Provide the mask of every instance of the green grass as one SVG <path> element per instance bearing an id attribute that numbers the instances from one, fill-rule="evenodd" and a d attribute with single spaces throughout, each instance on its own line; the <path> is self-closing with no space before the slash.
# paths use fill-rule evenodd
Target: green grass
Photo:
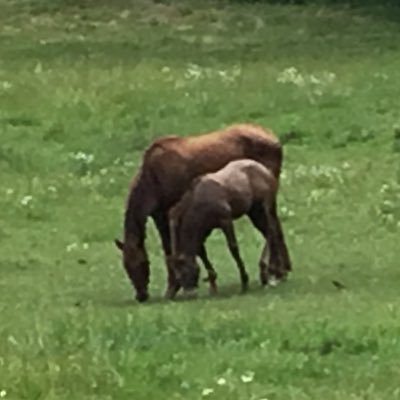
<path id="1" fill-rule="evenodd" d="M 0 333 L 0 396 L 9 399 L 200 399 L 281 400 L 296 399 L 399 399 L 400 313 L 398 293 L 398 247 L 400 227 L 400 191 L 399 138 L 395 131 L 400 124 L 400 74 L 398 9 L 246 4 L 219 2 L 106 2 L 77 2 L 0 0 Z M 205 284 L 197 300 L 168 302 L 161 299 L 167 279 L 159 239 L 151 222 L 147 242 L 152 261 L 151 302 L 137 305 L 112 239 L 121 236 L 123 208 L 130 180 L 140 163 L 142 150 L 157 136 L 174 133 L 184 135 L 211 130 L 239 121 L 253 121 L 271 128 L 285 141 L 285 159 L 279 207 L 295 270 L 287 283 L 266 292 L 259 288 L 257 264 L 263 240 L 245 219 L 236 223 L 241 249 L 253 281 L 249 294 L 239 296 L 239 277 L 219 232 L 209 238 L 208 249 L 219 274 L 220 295 L 210 299 Z M 337 291 L 331 280 L 341 281 L 347 289 Z"/>

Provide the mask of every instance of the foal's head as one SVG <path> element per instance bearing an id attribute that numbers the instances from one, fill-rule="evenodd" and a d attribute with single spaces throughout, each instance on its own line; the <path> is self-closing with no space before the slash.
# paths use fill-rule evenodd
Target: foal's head
<path id="1" fill-rule="evenodd" d="M 148 294 L 149 274 L 149 261 L 144 247 L 139 245 L 135 240 L 126 240 L 125 243 L 117 239 L 115 241 L 117 248 L 121 250 L 123 255 L 123 265 L 132 283 L 136 290 L 136 298 L 139 302 L 143 302 L 147 300 L 149 296 Z"/>
<path id="2" fill-rule="evenodd" d="M 176 279 L 185 291 L 190 291 L 198 288 L 199 277 L 200 275 L 200 269 L 196 261 L 196 256 L 178 255 L 174 260 L 174 271 Z"/>

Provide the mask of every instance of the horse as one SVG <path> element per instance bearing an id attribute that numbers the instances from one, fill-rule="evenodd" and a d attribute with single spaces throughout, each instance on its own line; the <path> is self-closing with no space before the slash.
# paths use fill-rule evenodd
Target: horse
<path id="1" fill-rule="evenodd" d="M 122 252 L 122 262 L 126 272 L 136 292 L 136 299 L 141 303 L 148 299 L 148 289 L 150 274 L 150 265 L 145 245 L 146 225 L 148 217 L 152 217 L 160 236 L 167 268 L 168 282 L 165 296 L 170 299 L 179 288 L 174 272 L 171 257 L 171 244 L 168 217 L 168 210 L 177 203 L 195 178 L 206 173 L 217 171 L 231 161 L 244 158 L 256 160 L 270 169 L 278 181 L 280 175 L 283 156 L 282 144 L 272 131 L 255 124 L 235 124 L 217 131 L 185 137 L 171 135 L 158 138 L 145 150 L 140 169 L 132 181 L 126 204 L 124 219 L 124 241 L 115 239 L 115 244 Z M 199 255 L 206 266 L 208 261 L 205 248 L 201 247 Z"/>
<path id="2" fill-rule="evenodd" d="M 245 215 L 249 217 L 255 228 L 259 230 L 266 240 L 259 263 L 261 285 L 267 285 L 271 276 L 282 278 L 291 270 L 291 262 L 276 208 L 277 203 L 278 181 L 270 170 L 254 160 L 243 159 L 230 162 L 217 172 L 206 174 L 194 180 L 190 188 L 176 205 L 169 210 L 170 230 L 174 271 L 178 281 L 185 291 L 192 290 L 198 286 L 199 268 L 195 261 L 196 256 L 204 245 L 207 238 L 214 229 L 219 228 L 224 234 L 231 254 L 235 261 L 240 274 L 242 292 L 247 291 L 249 279 L 240 252 L 234 228 L 233 221 Z M 216 279 L 216 273 L 211 264 L 206 267 L 209 274 L 208 279 L 211 283 L 210 291 L 217 292 Z M 269 252 L 269 262 L 266 261 Z"/>

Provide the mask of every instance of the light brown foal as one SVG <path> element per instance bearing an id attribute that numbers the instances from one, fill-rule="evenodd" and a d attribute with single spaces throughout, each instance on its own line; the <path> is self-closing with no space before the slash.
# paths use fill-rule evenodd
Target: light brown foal
<path id="1" fill-rule="evenodd" d="M 169 213 L 171 241 L 175 272 L 180 283 L 186 291 L 198 286 L 199 270 L 195 260 L 196 255 L 205 250 L 204 244 L 206 239 L 213 229 L 221 228 L 227 240 L 228 246 L 240 272 L 241 283 L 243 292 L 247 289 L 249 280 L 244 263 L 240 254 L 233 223 L 234 220 L 246 214 L 257 229 L 262 233 L 266 240 L 259 263 L 260 271 L 260 280 L 263 285 L 267 285 L 271 276 L 281 279 L 285 278 L 291 269 L 291 264 L 282 229 L 277 213 L 277 201 L 278 181 L 270 170 L 258 162 L 248 159 L 244 159 L 231 162 L 217 172 L 205 174 L 194 181 L 191 187 L 177 204 Z M 216 290 L 216 274 L 211 264 L 205 265 L 209 273 L 209 278 L 212 291 Z"/>

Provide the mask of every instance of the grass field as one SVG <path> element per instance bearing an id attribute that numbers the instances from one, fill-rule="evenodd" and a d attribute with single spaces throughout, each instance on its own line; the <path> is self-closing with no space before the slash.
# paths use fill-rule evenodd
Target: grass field
<path id="1" fill-rule="evenodd" d="M 129 0 L 86 2 L 38 0 L 24 1 L 0 0 L 0 399 L 69 399 L 170 399 L 295 400 L 400 399 L 400 322 L 399 283 L 400 185 L 400 38 L 398 9 L 273 5 L 202 1 L 158 2 Z M 142 151 L 156 136 L 174 133 L 185 135 L 212 130 L 243 120 L 270 126 L 285 142 L 285 163 L 279 200 L 281 215 L 295 271 L 285 285 L 263 291 L 259 286 L 257 262 L 263 241 L 245 219 L 236 223 L 242 251 L 252 280 L 250 293 L 240 296 L 239 276 L 219 232 L 212 235 L 207 246 L 219 273 L 220 295 L 211 299 L 204 283 L 197 301 L 163 301 L 166 276 L 158 235 L 150 222 L 147 243 L 152 263 L 151 302 L 139 306 L 121 265 L 120 255 L 112 241 L 121 236 L 123 210 L 129 183 L 140 162 Z M 339 291 L 331 281 L 340 281 L 346 288 Z"/>

